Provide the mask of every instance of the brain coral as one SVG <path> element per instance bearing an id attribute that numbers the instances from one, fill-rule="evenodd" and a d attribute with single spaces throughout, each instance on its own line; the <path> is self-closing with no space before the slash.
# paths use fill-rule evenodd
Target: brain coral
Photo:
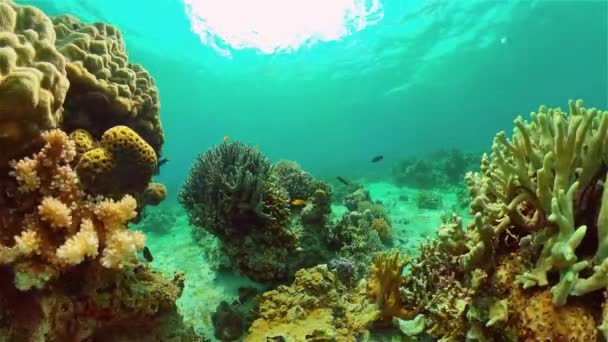
<path id="1" fill-rule="evenodd" d="M 0 104 L 0 165 L 5 163 L 40 135 L 42 131 L 56 127 L 62 118 L 62 107 L 69 85 L 65 68 L 65 59 L 54 47 L 56 37 L 51 20 L 40 11 L 33 7 L 16 5 L 9 1 L 0 2 Z"/>
<path id="2" fill-rule="evenodd" d="M 127 193 L 134 194 L 142 193 L 146 188 L 157 167 L 157 158 L 153 149 L 136 132 L 125 126 L 116 126 L 106 131 L 101 138 L 100 147 L 88 151 L 82 155 L 76 169 L 81 180 L 89 192 L 96 194 L 100 194 L 116 196 Z"/>
<path id="3" fill-rule="evenodd" d="M 159 102 L 158 91 L 152 78 L 142 66 L 129 63 L 121 32 L 111 25 L 103 23 L 87 24 L 67 14 L 53 19 L 57 36 L 56 47 L 67 59 L 66 71 L 71 84 L 66 98 L 65 129 L 85 128 L 98 138 L 106 129 L 119 125 L 126 125 L 138 133 L 159 153 L 164 140 L 159 114 Z"/>

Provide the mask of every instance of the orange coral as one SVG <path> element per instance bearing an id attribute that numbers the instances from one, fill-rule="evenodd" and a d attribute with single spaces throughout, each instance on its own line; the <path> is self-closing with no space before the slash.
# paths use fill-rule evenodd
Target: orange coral
<path id="1" fill-rule="evenodd" d="M 408 262 L 408 258 L 401 258 L 399 252 L 392 252 L 390 253 L 380 253 L 375 256 L 367 283 L 366 295 L 374 300 L 381 312 L 380 320 L 386 322 L 391 322 L 394 317 L 406 320 L 412 319 L 415 315 L 406 309 L 400 295 L 400 287 L 404 284 L 405 280 L 402 274 L 404 268 Z"/>
<path id="2" fill-rule="evenodd" d="M 53 130 L 41 134 L 45 144 L 39 152 L 28 158 L 11 162 L 12 170 L 9 174 L 14 180 L 2 178 L 8 187 L 16 190 L 3 192 L 0 202 L 15 204 L 11 207 L 0 207 L 0 265 L 12 265 L 17 270 L 15 276 L 21 280 L 38 275 L 37 267 L 41 266 L 52 275 L 56 275 L 65 268 L 82 262 L 86 257 L 95 258 L 102 252 L 101 263 L 107 268 L 120 268 L 125 260 L 131 258 L 136 250 L 143 248 L 144 237 L 141 232 L 126 230 L 126 223 L 136 216 L 136 201 L 128 195 L 117 201 L 101 198 L 92 198 L 83 193 L 77 174 L 71 169 L 70 164 L 76 155 L 75 144 L 65 133 L 59 130 Z M 30 280 L 23 283 L 17 287 L 45 286 Z M 44 281 L 48 281 L 50 277 L 46 277 Z"/>

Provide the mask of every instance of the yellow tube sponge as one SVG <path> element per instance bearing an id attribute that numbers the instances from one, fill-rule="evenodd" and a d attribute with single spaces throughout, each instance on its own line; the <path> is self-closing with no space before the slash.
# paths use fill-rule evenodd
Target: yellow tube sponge
<path id="1" fill-rule="evenodd" d="M 66 74 L 64 57 L 54 48 L 56 37 L 52 21 L 43 13 L 34 7 L 17 5 L 10 1 L 2 1 L 0 5 L 0 104 L 0 164 L 4 164 L 30 144 L 45 130 L 55 128 L 62 121 L 62 107 L 69 85 Z"/>

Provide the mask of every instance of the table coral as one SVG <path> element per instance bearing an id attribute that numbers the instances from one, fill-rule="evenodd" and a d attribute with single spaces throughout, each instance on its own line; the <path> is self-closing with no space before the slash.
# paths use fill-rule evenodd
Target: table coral
<path id="1" fill-rule="evenodd" d="M 57 35 L 56 47 L 67 60 L 66 70 L 70 84 L 65 103 L 65 119 L 64 128 L 68 130 L 79 128 L 85 129 L 98 138 L 109 128 L 120 125 L 128 126 L 146 140 L 156 153 L 160 153 L 164 138 L 159 115 L 160 106 L 158 92 L 153 79 L 141 65 L 129 63 L 127 54 L 121 32 L 114 26 L 104 23 L 87 24 L 70 15 L 63 15 L 53 18 L 54 28 Z"/>
<path id="2" fill-rule="evenodd" d="M 58 273 L 83 262 L 87 258 L 96 258 L 104 266 L 110 268 L 121 268 L 124 262 L 132 257 L 137 250 L 143 248 L 145 239 L 141 232 L 126 230 L 126 223 L 135 216 L 136 202 L 134 198 L 128 195 L 117 201 L 109 199 L 88 197 L 82 189 L 78 177 L 69 165 L 76 154 L 75 143 L 61 130 L 51 130 L 41 134 L 45 144 L 38 153 L 20 160 L 11 162 L 12 170 L 9 177 L 1 179 L 11 191 L 3 192 L 0 201 L 3 205 L 0 209 L 0 264 L 14 266 L 16 280 L 29 277 L 36 278 L 40 267 L 44 268 L 52 275 L 44 279 L 47 281 Z M 25 281 L 26 287 L 18 286 L 25 291 L 29 286 L 44 287 L 44 282 L 39 284 Z"/>
<path id="3" fill-rule="evenodd" d="M 37 138 L 42 131 L 58 127 L 62 119 L 62 108 L 69 84 L 66 74 L 66 60 L 55 48 L 56 35 L 51 20 L 39 10 L 30 6 L 19 6 L 10 1 L 2 1 L 0 5 L 0 104 L 0 165 L 4 164 Z"/>

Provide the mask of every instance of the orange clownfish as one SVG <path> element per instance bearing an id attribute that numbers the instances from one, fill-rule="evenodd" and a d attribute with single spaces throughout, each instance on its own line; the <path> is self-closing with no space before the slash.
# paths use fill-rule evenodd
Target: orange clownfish
<path id="1" fill-rule="evenodd" d="M 223 139 L 224 142 L 229 142 L 231 138 L 230 136 L 224 136 Z"/>
<path id="2" fill-rule="evenodd" d="M 299 199 L 295 199 L 291 201 L 291 204 L 295 206 L 300 206 L 305 204 L 306 203 L 305 200 Z"/>

